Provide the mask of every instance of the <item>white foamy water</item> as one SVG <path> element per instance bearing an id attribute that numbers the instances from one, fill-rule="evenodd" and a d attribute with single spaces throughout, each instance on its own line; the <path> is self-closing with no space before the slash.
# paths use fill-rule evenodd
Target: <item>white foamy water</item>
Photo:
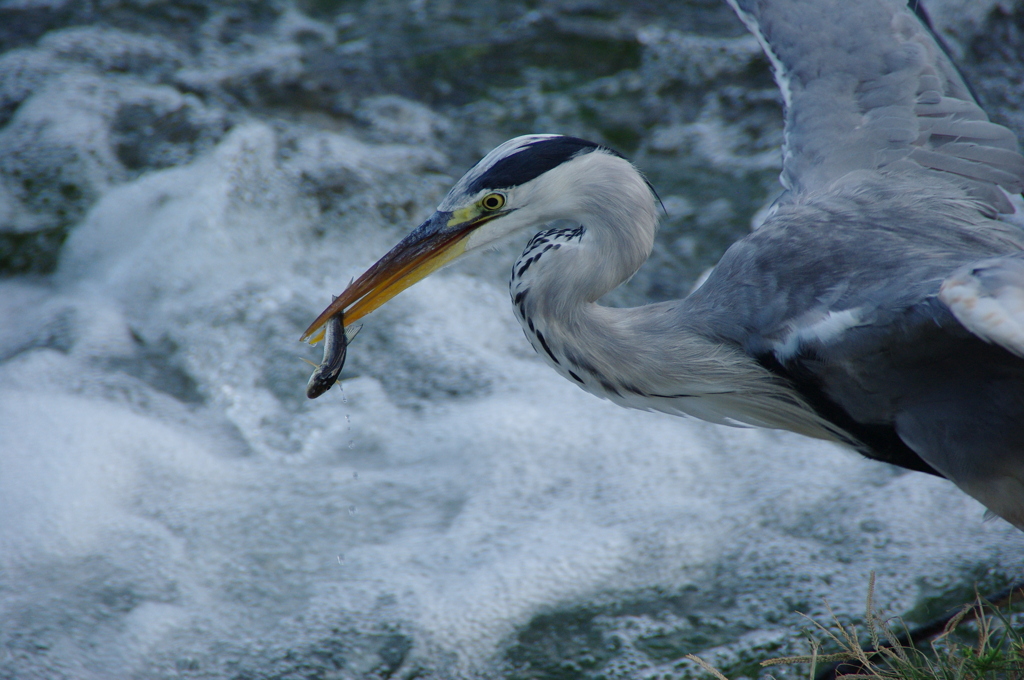
<path id="1" fill-rule="evenodd" d="M 942 480 L 899 472 L 820 443 L 776 432 L 734 429 L 616 408 L 576 389 L 540 364 L 511 318 L 504 283 L 449 270 L 424 282 L 369 318 L 349 353 L 348 380 L 316 401 L 305 400 L 306 358 L 319 353 L 297 343 L 299 332 L 327 301 L 430 208 L 449 180 L 430 173 L 436 150 L 397 146 L 374 147 L 340 135 L 312 132 L 288 155 L 270 127 L 252 123 L 234 130 L 213 152 L 189 165 L 148 174 L 107 192 L 69 239 L 53 281 L 9 280 L 0 284 L 0 518 L 0 616 L 8 677 L 267 677 L 321 666 L 325 678 L 420 672 L 422 677 L 494 676 L 509 667 L 506 651 L 534 616 L 586 605 L 699 592 L 694 611 L 727 636 L 702 651 L 725 661 L 785 641 L 797 608 L 821 611 L 824 596 L 841 612 L 859 612 L 869 570 L 879 572 L 879 600 L 900 611 L 971 578 L 1021 573 L 1024 537 L 1000 520 L 983 522 L 983 508 Z M 612 623 L 622 644 L 604 668 L 609 677 L 640 677 L 659 666 L 637 643 L 692 624 L 634 614 Z M 322 218 L 301 193 L 301 173 L 346 170 L 366 182 L 338 220 Z M 372 202 L 378 186 L 415 197 L 407 223 L 393 228 Z"/>
<path id="2" fill-rule="evenodd" d="M 0 128 L 0 268 L 12 234 L 68 234 L 54 272 L 0 278 L 0 678 L 14 680 L 356 678 L 696 678 L 684 654 L 699 653 L 736 679 L 755 677 L 761 658 L 803 651 L 801 613 L 859 616 L 870 571 L 878 573 L 877 602 L 896 615 L 949 604 L 962 594 L 1024 576 L 1024 536 L 943 480 L 891 468 L 828 445 L 779 432 L 735 429 L 619 408 L 584 393 L 542 365 L 512 318 L 506 275 L 527 237 L 436 274 L 371 315 L 349 352 L 344 383 L 313 402 L 304 398 L 306 381 L 321 351 L 298 343 L 299 334 L 334 295 L 430 213 L 453 182 L 451 158 L 533 115 L 537 132 L 575 132 L 582 113 L 650 131 L 640 164 L 668 180 L 666 243 L 624 298 L 671 293 L 686 283 L 656 284 L 661 273 L 699 268 L 699 252 L 759 196 L 736 197 L 776 171 L 774 93 L 768 76 L 752 77 L 757 51 L 740 27 L 709 37 L 658 24 L 638 29 L 627 16 L 587 35 L 586 22 L 555 30 L 524 8 L 515 49 L 562 37 L 585 54 L 571 89 L 549 91 L 553 76 L 524 61 L 524 81 L 444 114 L 374 87 L 385 66 L 410 57 L 396 37 L 450 21 L 445 9 L 380 3 L 379 13 L 305 16 L 288 1 L 277 5 L 126 3 L 97 18 L 74 14 L 74 3 L 0 3 L 0 16 L 42 33 L 36 42 L 1 31 Z M 640 66 L 589 65 L 617 45 L 644 51 Z M 686 31 L 718 27 L 707 6 L 671 15 Z M 457 65 L 417 90 L 442 98 Z M 394 32 L 366 37 L 358 32 L 363 20 Z M 637 100 L 657 119 L 631 118 Z M 775 670 L 776 677 L 805 677 L 805 670 Z M 728 197 L 709 195 L 724 182 Z"/>

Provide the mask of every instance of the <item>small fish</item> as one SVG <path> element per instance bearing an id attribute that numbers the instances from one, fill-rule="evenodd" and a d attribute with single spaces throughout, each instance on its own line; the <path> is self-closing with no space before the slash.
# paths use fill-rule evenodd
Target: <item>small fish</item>
<path id="1" fill-rule="evenodd" d="M 328 320 L 325 327 L 323 360 L 310 377 L 307 386 L 306 394 L 309 399 L 315 399 L 327 391 L 335 384 L 342 369 L 346 358 L 349 339 L 346 335 L 344 324 L 344 312 L 340 312 Z"/>

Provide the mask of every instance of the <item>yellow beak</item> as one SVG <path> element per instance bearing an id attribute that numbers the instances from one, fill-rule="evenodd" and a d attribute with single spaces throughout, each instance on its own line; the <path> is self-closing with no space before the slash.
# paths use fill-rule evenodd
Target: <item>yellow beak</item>
<path id="1" fill-rule="evenodd" d="M 501 212 L 491 213 L 463 223 L 449 226 L 453 214 L 446 212 L 437 212 L 419 226 L 353 282 L 307 328 L 300 339 L 314 344 L 323 338 L 323 327 L 329 318 L 344 310 L 344 324 L 348 325 L 373 311 L 406 289 L 463 254 L 470 233 L 479 226 L 505 213 Z"/>

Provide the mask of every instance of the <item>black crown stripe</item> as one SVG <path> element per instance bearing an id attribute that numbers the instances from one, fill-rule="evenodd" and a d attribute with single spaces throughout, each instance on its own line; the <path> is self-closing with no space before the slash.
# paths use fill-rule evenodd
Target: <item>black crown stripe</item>
<path id="1" fill-rule="evenodd" d="M 567 135 L 537 140 L 521 148 L 514 153 L 498 161 L 468 186 L 468 193 L 474 193 L 483 190 L 510 188 L 524 184 L 580 154 L 602 149 L 621 157 L 618 153 L 599 144 Z"/>

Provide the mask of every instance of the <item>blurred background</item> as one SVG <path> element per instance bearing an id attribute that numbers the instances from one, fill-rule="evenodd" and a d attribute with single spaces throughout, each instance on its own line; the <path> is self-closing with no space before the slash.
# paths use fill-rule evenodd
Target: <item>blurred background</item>
<path id="1" fill-rule="evenodd" d="M 305 382 L 321 351 L 296 342 L 301 331 L 344 286 L 431 212 L 457 177 L 504 139 L 531 132 L 572 134 L 607 144 L 634 160 L 658 190 L 668 211 L 651 261 L 606 304 L 629 305 L 681 297 L 779 192 L 781 101 L 761 50 L 723 1 L 272 0 L 241 2 L 0 0 L 0 679 L 227 678 L 692 678 L 701 675 L 683 656 L 698 653 L 734 679 L 763 677 L 758 660 L 806 650 L 804 614 L 860 617 L 870 571 L 878 573 L 877 600 L 888 612 L 919 623 L 974 594 L 1024 577 L 1024 536 L 943 481 L 870 462 L 832 446 L 777 432 L 727 428 L 662 415 L 625 411 L 585 394 L 541 365 L 508 308 L 507 273 L 529 235 L 440 272 L 372 315 L 350 350 L 342 384 L 314 402 L 304 398 Z M 990 117 L 1024 137 L 1024 1 L 940 0 L 925 7 Z M 806 673 L 775 668 L 779 679 Z"/>

